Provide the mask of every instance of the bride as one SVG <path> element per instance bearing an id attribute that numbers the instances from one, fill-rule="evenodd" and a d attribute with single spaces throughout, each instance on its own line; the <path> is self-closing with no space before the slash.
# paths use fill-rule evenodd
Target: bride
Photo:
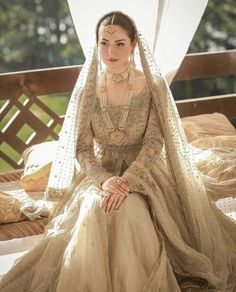
<path id="1" fill-rule="evenodd" d="M 99 21 L 96 28 L 96 44 L 85 64 L 73 91 L 60 136 L 56 157 L 53 163 L 45 198 L 58 201 L 39 244 L 15 262 L 11 270 L 0 279 L 0 292 L 22 291 L 43 292 L 63 291 L 100 292 L 213 291 L 236 291 L 236 241 L 235 224 L 215 207 L 206 191 L 204 175 L 199 172 L 194 165 L 171 93 L 151 55 L 150 51 L 132 19 L 121 12 L 114 11 L 103 16 Z M 134 59 L 135 48 L 139 48 L 139 55 L 143 70 L 136 69 Z"/>

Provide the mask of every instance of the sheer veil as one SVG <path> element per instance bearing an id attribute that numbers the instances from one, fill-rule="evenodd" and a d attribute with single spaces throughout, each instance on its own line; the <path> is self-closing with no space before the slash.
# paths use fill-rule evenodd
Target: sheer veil
<path id="1" fill-rule="evenodd" d="M 192 158 L 177 109 L 167 82 L 161 73 L 141 33 L 136 28 L 138 43 L 138 54 L 152 97 L 165 142 L 165 150 L 157 163 L 166 163 L 166 174 L 169 178 L 174 190 L 174 194 L 162 193 L 167 197 L 158 197 L 150 186 L 154 185 L 150 170 L 135 162 L 129 170 L 131 179 L 139 181 L 144 194 L 148 194 L 157 226 L 161 229 L 165 240 L 168 255 L 175 270 L 180 275 L 188 278 L 187 267 L 183 265 L 183 257 L 188 260 L 193 274 L 197 277 L 206 279 L 212 285 L 222 288 L 226 287 L 227 278 L 234 268 L 232 262 L 236 262 L 236 255 L 235 246 L 236 238 L 235 234 L 236 226 L 214 206 L 207 194 L 203 176 L 197 170 Z M 80 173 L 80 169 L 76 162 L 75 148 L 78 134 L 89 126 L 94 109 L 98 69 L 98 56 L 96 43 L 91 49 L 74 88 L 60 135 L 56 157 L 53 162 L 48 185 L 45 194 L 46 200 L 59 200 L 59 206 L 51 217 L 55 216 L 62 212 L 66 202 L 69 198 L 69 190 L 75 177 Z M 163 206 L 168 201 L 177 201 L 184 215 L 185 233 L 181 231 L 180 221 L 174 222 L 169 210 Z M 132 23 L 136 26 L 132 19 L 126 15 Z M 222 242 L 227 242 L 227 247 Z M 208 273 L 205 272 L 207 266 Z"/>

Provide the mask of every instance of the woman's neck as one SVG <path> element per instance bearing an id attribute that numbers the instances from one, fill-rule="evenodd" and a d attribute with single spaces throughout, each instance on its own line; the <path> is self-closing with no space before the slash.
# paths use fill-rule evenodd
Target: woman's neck
<path id="1" fill-rule="evenodd" d="M 119 85 L 124 82 L 128 80 L 130 72 L 129 64 L 125 67 L 119 68 L 119 70 L 117 70 L 109 71 L 108 67 L 106 67 L 106 76 L 107 82 L 109 82 L 111 81 L 118 85 Z"/>
<path id="2" fill-rule="evenodd" d="M 111 68 L 108 66 L 106 66 L 106 71 L 113 74 L 121 74 L 128 70 L 129 66 L 129 63 L 128 63 L 123 66 L 121 66 L 117 68 Z"/>

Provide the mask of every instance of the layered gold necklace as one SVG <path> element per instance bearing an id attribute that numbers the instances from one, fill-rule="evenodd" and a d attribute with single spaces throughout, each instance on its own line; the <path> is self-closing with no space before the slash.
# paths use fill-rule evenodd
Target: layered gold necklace
<path id="1" fill-rule="evenodd" d="M 134 86 L 135 78 L 134 70 L 129 69 L 128 74 L 128 80 L 127 91 L 125 97 L 124 103 L 122 106 L 121 115 L 119 123 L 117 128 L 115 128 L 111 120 L 108 110 L 108 104 L 106 88 L 106 74 L 102 72 L 101 79 L 101 92 L 100 105 L 103 118 L 104 122 L 109 130 L 111 134 L 110 135 L 110 142 L 113 144 L 120 145 L 124 143 L 126 138 L 125 130 L 132 99 Z"/>
<path id="2" fill-rule="evenodd" d="M 130 71 L 131 71 L 130 68 L 127 68 L 127 69 L 120 73 L 115 73 L 109 72 L 107 69 L 106 74 L 111 80 L 117 84 L 119 84 L 123 82 L 125 80 L 126 80 L 129 75 Z"/>

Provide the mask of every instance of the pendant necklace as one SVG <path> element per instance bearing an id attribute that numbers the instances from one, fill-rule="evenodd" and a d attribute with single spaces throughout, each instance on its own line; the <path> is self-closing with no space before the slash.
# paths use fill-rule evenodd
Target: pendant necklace
<path id="1" fill-rule="evenodd" d="M 105 73 L 102 74 L 101 79 L 101 90 L 102 92 L 100 100 L 100 105 L 103 118 L 104 121 L 111 133 L 110 135 L 110 139 L 113 144 L 120 145 L 124 143 L 125 141 L 125 129 L 129 112 L 130 110 L 131 102 L 133 94 L 134 84 L 135 79 L 134 70 L 130 70 L 129 76 L 127 90 L 125 97 L 124 103 L 122 106 L 122 111 L 118 127 L 116 129 L 114 126 L 110 118 L 108 111 L 108 105 L 106 89 L 106 77 Z"/>
<path id="2" fill-rule="evenodd" d="M 106 73 L 106 75 L 110 77 L 112 81 L 116 83 L 116 84 L 120 84 L 121 83 L 129 76 L 130 68 L 127 68 L 126 70 L 122 72 L 117 74 L 118 73 L 112 73 L 107 70 Z"/>

